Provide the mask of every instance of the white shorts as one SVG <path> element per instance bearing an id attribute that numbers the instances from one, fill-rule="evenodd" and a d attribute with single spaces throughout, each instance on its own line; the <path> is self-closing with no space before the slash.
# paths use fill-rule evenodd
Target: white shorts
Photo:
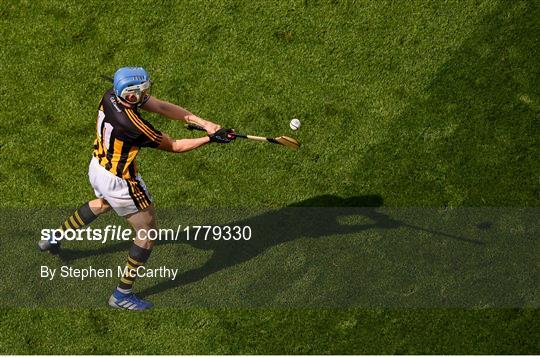
<path id="1" fill-rule="evenodd" d="M 111 206 L 119 216 L 125 216 L 136 212 L 145 209 L 153 203 L 153 199 L 148 191 L 142 178 L 138 175 L 133 179 L 124 179 L 119 177 L 108 171 L 100 165 L 97 159 L 93 157 L 89 165 L 89 180 L 98 198 L 104 198 Z"/>

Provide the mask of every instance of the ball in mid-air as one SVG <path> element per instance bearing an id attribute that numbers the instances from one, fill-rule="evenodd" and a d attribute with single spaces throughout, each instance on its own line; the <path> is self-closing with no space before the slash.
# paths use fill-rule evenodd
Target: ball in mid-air
<path id="1" fill-rule="evenodd" d="M 296 118 L 295 118 L 291 120 L 290 124 L 290 128 L 293 130 L 298 130 L 300 128 L 301 124 L 300 120 Z"/>

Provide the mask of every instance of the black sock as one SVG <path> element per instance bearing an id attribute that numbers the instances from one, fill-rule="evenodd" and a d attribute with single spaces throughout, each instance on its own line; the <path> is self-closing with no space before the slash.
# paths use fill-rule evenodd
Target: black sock
<path id="1" fill-rule="evenodd" d="M 118 285 L 118 290 L 124 293 L 130 293 L 134 282 L 136 278 L 136 274 L 137 268 L 144 265 L 147 261 L 151 253 L 151 249 L 147 249 L 140 247 L 134 243 L 133 243 L 130 249 L 126 265 L 123 276 L 122 276 Z"/>
<path id="2" fill-rule="evenodd" d="M 64 223 L 61 228 L 62 230 L 73 229 L 77 229 L 87 225 L 93 221 L 98 217 L 91 210 L 88 202 L 83 205 L 68 218 Z"/>
<path id="3" fill-rule="evenodd" d="M 66 220 L 59 229 L 60 231 L 64 232 L 69 229 L 78 229 L 89 224 L 94 221 L 98 217 L 91 210 L 88 202 L 83 205 L 69 217 Z M 60 233 L 58 232 L 57 239 Z"/>

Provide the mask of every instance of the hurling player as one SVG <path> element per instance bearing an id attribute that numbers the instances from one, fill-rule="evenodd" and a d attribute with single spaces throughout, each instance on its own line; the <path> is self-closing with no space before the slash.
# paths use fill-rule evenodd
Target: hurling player
<path id="1" fill-rule="evenodd" d="M 109 299 L 109 305 L 115 308 L 134 310 L 143 310 L 153 307 L 151 303 L 137 297 L 132 291 L 136 269 L 147 262 L 154 244 L 154 240 L 146 239 L 144 233 L 156 227 L 153 199 L 137 170 L 136 157 L 141 148 L 148 147 L 176 153 L 183 153 L 200 147 L 210 142 L 227 143 L 234 139 L 231 129 L 225 129 L 214 123 L 202 119 L 179 106 L 150 96 L 150 79 L 146 69 L 139 67 L 125 67 L 117 70 L 114 76 L 113 88 L 105 92 L 99 105 L 93 154 L 88 171 L 89 179 L 97 198 L 84 204 L 63 223 L 60 230 L 77 229 L 89 224 L 102 214 L 112 209 L 120 216 L 125 217 L 137 234 L 128 253 L 126 274 L 122 276 L 118 285 Z M 174 120 L 181 120 L 195 123 L 207 130 L 208 136 L 191 139 L 174 139 L 155 128 L 141 116 L 140 109 L 160 114 Z M 58 254 L 60 250 L 60 240 L 41 240 L 38 245 L 40 250 Z"/>

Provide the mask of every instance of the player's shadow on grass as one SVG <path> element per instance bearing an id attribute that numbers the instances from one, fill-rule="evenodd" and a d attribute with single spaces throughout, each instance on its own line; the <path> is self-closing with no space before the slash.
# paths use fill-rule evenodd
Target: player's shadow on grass
<path id="1" fill-rule="evenodd" d="M 353 234 L 372 229 L 394 229 L 405 227 L 432 233 L 436 237 L 443 237 L 475 244 L 484 244 L 474 240 L 407 224 L 395 219 L 375 208 L 383 205 L 383 199 L 378 195 L 365 195 L 346 198 L 330 195 L 322 195 L 305 200 L 280 209 L 272 210 L 248 218 L 226 223 L 221 226 L 248 226 L 252 228 L 252 238 L 248 240 L 229 241 L 208 239 L 189 240 L 183 239 L 176 241 L 169 240 L 158 242 L 156 254 L 159 254 L 159 247 L 164 245 L 178 243 L 188 244 L 198 249 L 213 251 L 212 255 L 202 266 L 182 273 L 174 280 L 164 281 L 142 291 L 140 296 L 148 296 L 200 280 L 214 273 L 250 260 L 262 254 L 271 247 L 301 238 L 319 238 L 329 236 Z M 116 244 L 103 246 L 97 249 L 85 250 L 63 249 L 60 258 L 66 262 L 97 255 L 127 251 L 132 242 L 127 241 Z M 362 223 L 346 224 L 339 221 L 348 218 Z M 178 219 L 177 213 L 173 212 L 174 218 Z"/>
<path id="2" fill-rule="evenodd" d="M 378 195 L 368 195 L 343 198 L 332 195 L 322 195 L 295 203 L 283 208 L 266 212 L 260 215 L 251 217 L 247 219 L 227 223 L 221 226 L 248 226 L 256 229 L 258 234 L 262 233 L 262 235 L 253 240 L 240 242 L 236 241 L 188 241 L 184 239 L 175 242 L 170 240 L 158 242 L 159 246 L 166 244 L 183 242 L 202 249 L 215 249 L 220 251 L 227 246 L 233 245 L 236 250 L 243 242 L 245 246 L 252 247 L 262 251 L 273 245 L 296 239 L 300 236 L 322 236 L 334 234 L 343 234 L 357 232 L 358 228 L 338 225 L 336 219 L 344 212 L 338 212 L 343 206 L 361 210 L 364 215 L 369 211 L 374 214 L 373 209 L 365 209 L 382 206 L 384 200 Z M 95 249 L 80 249 L 62 248 L 59 259 L 67 263 L 79 259 L 99 255 L 127 251 L 131 245 L 131 240 L 111 245 L 105 245 Z M 309 209 L 324 208 L 327 215 L 324 220 L 320 217 L 304 217 L 300 220 L 296 217 L 291 217 L 293 209 L 302 207 Z M 177 212 L 172 212 L 176 216 L 172 219 L 176 222 L 179 218 Z M 158 227 L 162 217 L 161 211 L 158 215 Z M 369 227 L 361 226 L 362 230 Z M 387 218 L 384 222 L 391 222 Z M 308 220 L 311 225 L 307 226 Z"/>
<path id="3" fill-rule="evenodd" d="M 299 202 L 290 206 L 226 224 L 230 226 L 250 226 L 253 230 L 253 237 L 249 240 L 229 241 L 217 240 L 206 240 L 188 241 L 187 243 L 195 248 L 212 251 L 212 255 L 202 266 L 182 273 L 174 280 L 169 280 L 161 282 L 140 292 L 140 296 L 149 296 L 190 283 L 198 281 L 214 273 L 250 260 L 262 254 L 271 247 L 301 238 L 307 238 L 311 239 L 337 235 L 355 234 L 370 229 L 392 229 L 403 227 L 418 229 L 429 232 L 435 235 L 481 245 L 483 243 L 468 239 L 409 225 L 394 219 L 374 208 L 382 206 L 383 200 L 379 195 L 368 195 L 345 198 L 329 195 L 323 195 Z M 340 222 L 347 217 L 362 223 L 346 224 Z"/>

